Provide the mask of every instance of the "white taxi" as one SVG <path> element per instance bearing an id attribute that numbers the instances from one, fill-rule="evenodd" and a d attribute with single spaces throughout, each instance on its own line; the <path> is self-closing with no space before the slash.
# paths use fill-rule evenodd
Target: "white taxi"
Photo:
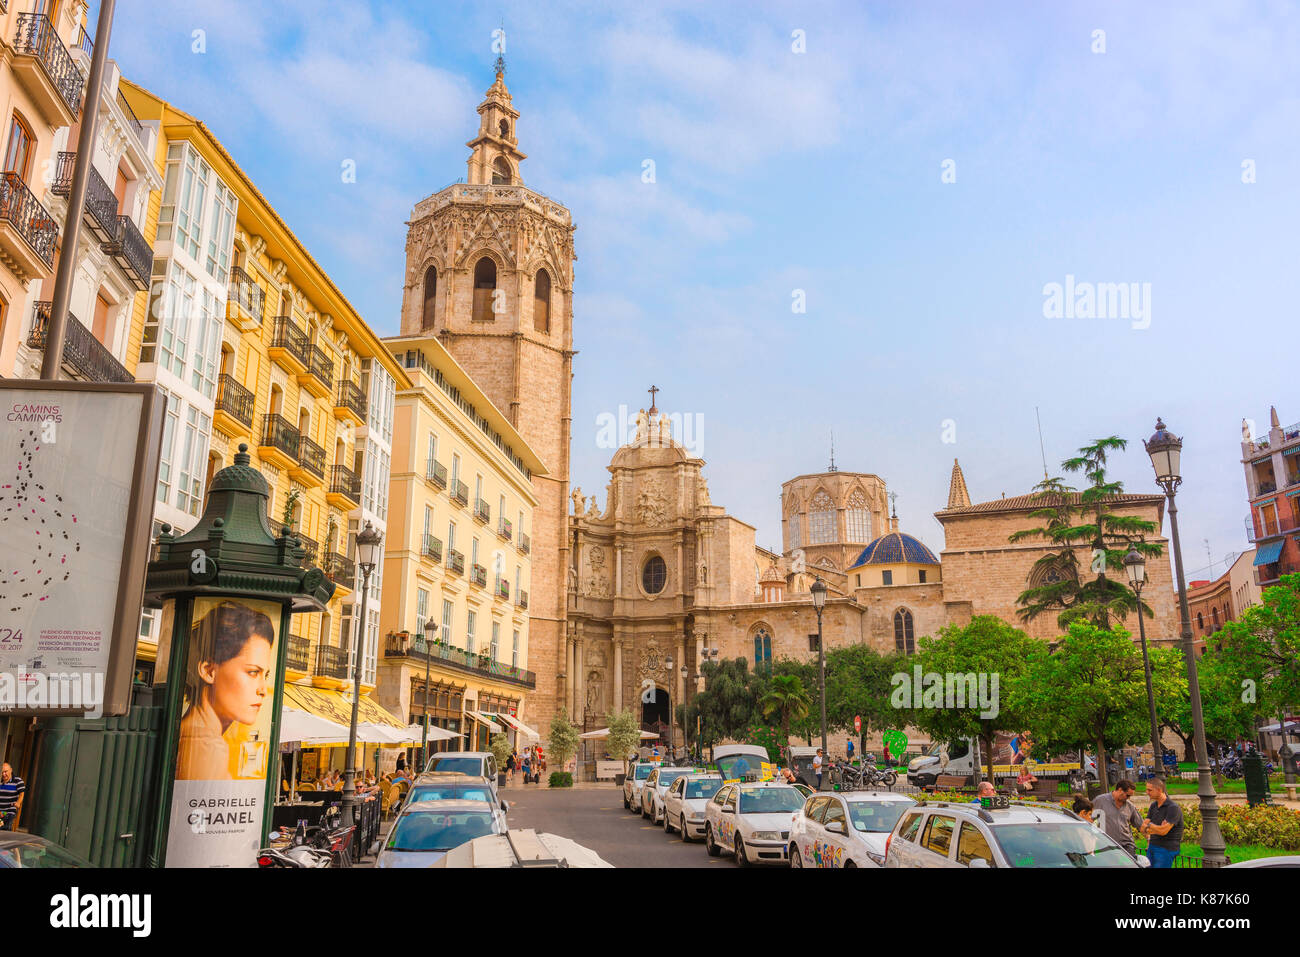
<path id="1" fill-rule="evenodd" d="M 664 831 L 670 834 L 676 829 L 684 843 L 703 836 L 705 823 L 705 809 L 708 802 L 724 784 L 721 775 L 714 773 L 692 773 L 677 778 L 669 788 L 664 798 Z"/>
<path id="2" fill-rule="evenodd" d="M 865 868 L 882 866 L 885 858 L 886 842 L 904 811 L 918 803 L 908 796 L 887 791 L 852 791 L 839 793 L 818 793 L 809 798 L 792 822 L 788 851 L 791 868 Z"/>
<path id="3" fill-rule="evenodd" d="M 705 810 L 705 845 L 709 856 L 718 856 L 724 849 L 734 853 L 738 865 L 747 866 L 755 862 L 786 863 L 792 815 L 804 805 L 804 796 L 788 784 L 771 782 L 725 784 L 709 802 Z"/>
<path id="4" fill-rule="evenodd" d="M 636 763 L 629 768 L 623 784 L 623 797 L 625 809 L 637 813 L 641 813 L 641 796 L 644 785 L 651 773 L 659 765 L 652 763 Z"/>
<path id="5" fill-rule="evenodd" d="M 652 824 L 659 824 L 664 808 L 664 799 L 669 788 L 677 779 L 693 772 L 694 768 L 685 768 L 660 766 L 651 772 L 641 792 L 642 816 L 649 819 Z"/>

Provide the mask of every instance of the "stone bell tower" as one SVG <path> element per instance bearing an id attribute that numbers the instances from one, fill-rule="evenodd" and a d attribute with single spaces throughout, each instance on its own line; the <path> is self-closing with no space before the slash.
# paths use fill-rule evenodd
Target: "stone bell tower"
<path id="1" fill-rule="evenodd" d="M 528 711 L 542 731 L 560 700 L 557 687 L 566 648 L 567 517 L 570 459 L 574 229 L 569 209 L 524 186 L 519 168 L 526 155 L 518 149 L 516 110 L 504 80 L 504 63 L 498 59 L 495 79 L 477 110 L 481 121 L 470 146 L 466 181 L 453 184 L 417 203 L 408 224 L 401 335 L 435 334 L 546 464 L 548 475 L 532 479 L 539 503 L 527 532 L 532 538 L 528 669 L 537 673 L 537 689 L 528 699 Z"/>

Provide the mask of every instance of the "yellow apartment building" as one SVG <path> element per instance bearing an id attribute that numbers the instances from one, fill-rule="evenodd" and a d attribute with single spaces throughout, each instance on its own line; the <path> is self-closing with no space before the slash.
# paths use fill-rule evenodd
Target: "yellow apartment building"
<path id="1" fill-rule="evenodd" d="M 186 531 L 200 516 L 208 483 L 244 443 L 271 489 L 268 510 L 273 529 L 290 525 L 305 549 L 304 564 L 319 566 L 338 587 L 326 613 L 297 615 L 287 650 L 288 682 L 332 697 L 351 684 L 351 656 L 361 636 L 363 689 L 376 684 L 380 611 L 385 571 L 382 562 L 372 575 L 364 628 L 360 620 L 360 576 L 354 564 L 356 534 L 367 520 L 386 533 L 396 392 L 412 385 L 405 371 L 205 124 L 138 86 L 123 82 L 127 98 L 141 122 L 157 127 L 156 167 L 164 182 L 150 219 L 156 226 L 149 308 L 141 310 L 142 332 L 136 379 L 154 381 L 169 397 L 154 520 Z M 165 622 L 144 616 L 138 655 L 145 681 Z M 309 710 L 319 694 L 295 691 L 295 706 Z"/>
<path id="2" fill-rule="evenodd" d="M 486 750 L 490 736 L 499 729 L 521 748 L 537 737 L 524 710 L 524 695 L 536 688 L 536 678 L 528 669 L 528 599 L 533 512 L 537 504 L 531 479 L 547 474 L 537 455 L 436 338 L 417 335 L 384 340 L 405 375 L 396 392 L 388 529 L 384 547 L 387 572 L 379 623 L 384 640 L 377 695 L 382 706 L 412 724 L 423 723 L 427 676 L 429 724 L 465 735 L 464 739 L 431 743 L 431 749 Z M 433 645 L 426 645 L 424 626 L 431 618 L 437 629 Z"/>

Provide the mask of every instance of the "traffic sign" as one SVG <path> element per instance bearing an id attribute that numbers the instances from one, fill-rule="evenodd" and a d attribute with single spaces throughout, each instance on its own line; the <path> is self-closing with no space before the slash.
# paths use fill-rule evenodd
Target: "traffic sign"
<path id="1" fill-rule="evenodd" d="M 860 715 L 855 715 L 854 722 L 855 731 L 859 733 L 861 732 L 861 719 Z"/>

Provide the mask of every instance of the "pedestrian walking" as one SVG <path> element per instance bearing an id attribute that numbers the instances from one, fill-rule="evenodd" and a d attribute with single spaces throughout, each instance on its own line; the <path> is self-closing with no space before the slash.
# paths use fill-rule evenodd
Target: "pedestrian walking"
<path id="1" fill-rule="evenodd" d="M 513 752 L 507 757 L 505 766 L 507 786 L 511 784 L 516 764 L 516 754 Z"/>
<path id="2" fill-rule="evenodd" d="M 532 760 L 530 750 L 526 750 L 522 762 L 522 767 L 525 786 L 529 783 L 531 774 Z"/>
<path id="3" fill-rule="evenodd" d="M 823 772 L 823 750 L 818 748 L 813 760 L 813 770 L 817 780 L 817 789 L 821 791 Z"/>
<path id="4" fill-rule="evenodd" d="M 1130 800 L 1136 791 L 1135 785 L 1127 779 L 1120 779 L 1111 792 L 1097 796 L 1093 802 L 1094 817 L 1099 819 L 1102 830 L 1123 847 L 1132 856 L 1136 858 L 1136 846 L 1132 828 L 1142 828 L 1143 822 L 1141 814 Z"/>
<path id="5" fill-rule="evenodd" d="M 0 830 L 15 830 L 25 795 L 25 782 L 19 777 L 15 775 L 10 764 L 6 762 L 0 765 Z"/>
<path id="6" fill-rule="evenodd" d="M 1148 856 L 1154 868 L 1171 868 L 1173 860 L 1180 854 L 1184 823 L 1181 808 L 1169 797 L 1164 778 L 1156 775 L 1147 781 L 1147 794 L 1153 800 L 1148 810 L 1147 819 L 1142 826 L 1142 832 L 1148 836 Z"/>

